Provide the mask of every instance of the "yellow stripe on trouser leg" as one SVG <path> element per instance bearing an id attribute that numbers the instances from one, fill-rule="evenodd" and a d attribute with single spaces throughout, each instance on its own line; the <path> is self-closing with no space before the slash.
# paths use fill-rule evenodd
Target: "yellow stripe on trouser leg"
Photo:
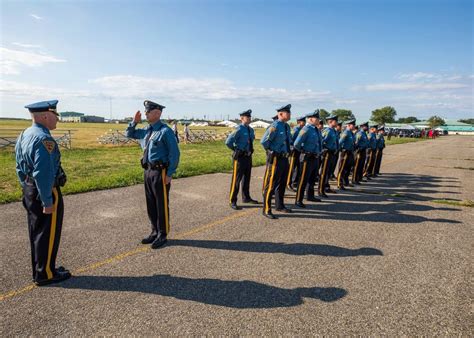
<path id="1" fill-rule="evenodd" d="M 342 165 L 340 166 L 337 180 L 338 184 L 338 187 L 341 187 L 341 179 L 342 173 L 344 169 L 345 165 L 348 155 L 347 151 L 344 155 L 344 159 Z"/>
<path id="2" fill-rule="evenodd" d="M 163 190 L 163 194 L 164 202 L 163 200 L 164 206 L 165 224 L 166 234 L 168 237 L 170 231 L 169 226 L 168 204 L 168 195 L 166 185 L 166 169 L 162 169 L 162 176 Z"/>
<path id="3" fill-rule="evenodd" d="M 325 175 L 327 168 L 327 166 L 329 155 L 330 154 L 326 153 L 321 175 L 320 174 L 319 191 L 322 194 L 324 191 L 325 179 Z"/>
<path id="4" fill-rule="evenodd" d="M 286 184 L 288 186 L 290 186 L 291 178 L 292 176 L 293 166 L 295 158 L 295 154 L 294 153 L 291 157 L 290 165 L 289 170 L 289 171 Z"/>
<path id="5" fill-rule="evenodd" d="M 358 166 L 359 161 L 361 156 L 359 152 L 357 155 L 357 159 L 353 170 L 353 174 L 352 181 L 355 182 L 356 180 L 356 174 Z"/>
<path id="6" fill-rule="evenodd" d="M 237 173 L 237 160 L 234 160 L 233 172 L 233 176 L 231 184 L 230 198 L 229 196 L 230 203 L 232 203 L 232 198 L 235 188 L 236 179 Z"/>
<path id="7" fill-rule="evenodd" d="M 304 178 L 305 176 L 307 162 L 306 159 L 303 163 L 303 167 L 302 169 L 300 181 L 299 183 L 297 192 L 296 197 L 296 201 L 298 202 L 300 198 L 301 192 L 304 188 L 302 187 Z"/>
<path id="8" fill-rule="evenodd" d="M 271 175 L 269 181 L 267 193 L 265 199 L 265 213 L 269 213 L 268 212 L 270 208 L 271 201 L 269 199 L 271 190 L 272 190 L 273 185 L 273 181 L 276 168 L 277 160 L 276 156 L 273 160 Z"/>
<path id="9" fill-rule="evenodd" d="M 265 171 L 265 173 L 263 181 L 262 189 L 262 193 L 263 195 L 264 191 L 266 184 L 267 179 L 268 177 L 269 167 L 267 164 Z"/>
<path id="10" fill-rule="evenodd" d="M 49 242 L 47 259 L 46 268 L 47 279 L 52 279 L 53 277 L 53 273 L 50 266 L 51 262 L 52 252 L 53 251 L 55 235 L 57 223 L 57 213 L 58 199 L 58 195 L 57 188 L 53 186 L 53 190 L 52 190 L 54 198 L 53 211 L 51 215 L 50 234 Z"/>
<path id="11" fill-rule="evenodd" d="M 371 161 L 372 161 L 372 151 L 373 153 L 372 149 L 369 153 L 369 158 L 366 164 L 365 171 L 364 169 L 364 174 L 362 175 L 367 176 Z"/>
<path id="12" fill-rule="evenodd" d="M 375 170 L 376 171 L 375 169 L 377 160 L 379 154 L 379 150 L 377 150 L 376 153 L 372 169 L 372 176 L 376 175 L 375 174 Z"/>

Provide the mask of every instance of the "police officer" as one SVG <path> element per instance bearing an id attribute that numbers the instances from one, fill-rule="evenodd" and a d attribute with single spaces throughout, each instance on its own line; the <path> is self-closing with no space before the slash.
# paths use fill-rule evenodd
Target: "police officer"
<path id="1" fill-rule="evenodd" d="M 376 131 L 378 126 L 376 125 L 371 125 L 370 127 L 370 131 L 368 137 L 367 159 L 365 167 L 364 176 L 368 179 L 366 180 L 370 180 L 372 175 L 375 163 L 376 152 L 377 148 L 376 139 Z"/>
<path id="2" fill-rule="evenodd" d="M 385 130 L 384 126 L 378 127 L 378 131 L 376 139 L 376 147 L 377 145 L 376 157 L 373 174 L 374 177 L 381 175 L 380 172 L 380 168 L 382 160 L 383 152 L 384 147 L 385 149 L 385 143 L 384 134 Z"/>
<path id="3" fill-rule="evenodd" d="M 360 125 L 360 129 L 355 135 L 355 139 L 354 143 L 355 147 L 355 162 L 352 179 L 352 184 L 360 184 L 363 176 L 364 165 L 365 165 L 367 149 L 369 145 L 369 142 L 366 134 L 368 129 L 368 121 Z"/>
<path id="4" fill-rule="evenodd" d="M 299 161 L 300 155 L 299 151 L 293 148 L 290 154 L 290 161 L 289 172 L 287 180 L 287 187 L 291 189 L 291 190 L 295 190 L 299 180 L 300 175 L 299 168 L 300 170 L 300 165 Z M 302 116 L 297 119 L 297 125 L 294 127 L 292 135 L 292 142 L 294 143 L 301 129 L 305 126 L 306 122 L 306 116 Z"/>
<path id="5" fill-rule="evenodd" d="M 336 126 L 335 127 L 336 134 L 337 138 L 337 150 L 334 162 L 333 161 L 333 166 L 331 169 L 331 179 L 337 180 L 336 176 L 335 175 L 336 169 L 338 166 L 338 162 L 340 153 L 339 140 L 342 130 L 342 121 L 338 121 Z"/>
<path id="6" fill-rule="evenodd" d="M 354 144 L 353 135 L 353 131 L 356 121 L 353 119 L 346 122 L 346 129 L 342 132 L 339 140 L 340 156 L 340 161 L 337 179 L 339 189 L 345 190 L 345 185 L 349 185 L 349 179 L 350 170 L 352 166 L 354 160 L 353 156 Z"/>
<path id="7" fill-rule="evenodd" d="M 275 194 L 275 200 L 276 210 L 282 212 L 289 213 L 292 211 L 284 206 L 284 195 L 286 187 L 286 182 L 289 167 L 288 158 L 292 142 L 291 137 L 291 131 L 287 122 L 291 117 L 291 103 L 278 109 L 278 118 L 265 132 L 261 140 L 261 144 L 267 152 L 267 168 L 264 183 L 263 195 L 264 199 L 263 215 L 271 219 L 276 218 L 272 212 L 271 207 L 272 196 Z"/>
<path id="8" fill-rule="evenodd" d="M 321 135 L 318 129 L 319 123 L 319 110 L 317 110 L 312 113 L 306 115 L 308 122 L 300 132 L 294 143 L 294 147 L 300 152 L 300 169 L 301 173 L 297 189 L 295 201 L 295 205 L 302 208 L 306 207 L 303 201 L 305 190 L 306 190 L 307 201 L 322 201 L 314 196 L 314 186 L 316 181 L 317 165 L 317 160 L 320 156 L 322 144 Z"/>
<path id="9" fill-rule="evenodd" d="M 179 161 L 180 153 L 176 138 L 171 128 L 170 128 L 160 120 L 162 112 L 165 107 L 152 101 L 146 100 L 144 103 L 146 118 L 149 124 L 148 128 L 136 129 L 137 124 L 141 122 L 141 112 L 137 111 L 132 122 L 129 125 L 126 131 L 126 136 L 132 138 L 140 140 L 140 144 L 143 150 L 143 156 L 141 160 L 141 164 L 144 169 L 144 181 L 148 216 L 151 224 L 151 231 L 150 235 L 142 240 L 142 244 L 150 244 L 153 249 L 159 248 L 165 244 L 170 231 L 169 208 L 169 193 L 172 177 L 176 171 Z"/>
<path id="10" fill-rule="evenodd" d="M 61 167 L 60 158 L 61 156 L 58 145 L 49 131 L 56 129 L 58 119 L 57 106 L 58 100 L 52 100 L 35 103 L 25 106 L 31 113 L 33 124 L 22 133 L 17 141 L 15 148 L 16 160 L 16 172 L 22 188 L 23 194 L 22 203 L 27 212 L 28 227 L 31 249 L 32 277 L 35 284 L 40 286 L 62 281 L 71 277 L 71 273 L 62 267 L 56 268 L 56 260 L 61 234 L 64 209 L 60 187 L 66 183 L 66 177 Z"/>
<path id="11" fill-rule="evenodd" d="M 250 109 L 240 113 L 241 124 L 236 127 L 235 131 L 230 134 L 226 140 L 227 147 L 233 150 L 232 158 L 233 160 L 233 172 L 230 191 L 230 205 L 232 209 L 237 210 L 242 209 L 237 204 L 237 196 L 239 191 L 239 187 L 242 181 L 242 199 L 244 203 L 248 203 L 257 204 L 258 202 L 250 197 L 249 189 L 251 176 L 252 164 L 252 155 L 254 151 L 253 144 L 255 137 L 254 129 L 249 126 L 251 119 L 252 110 Z"/>
<path id="12" fill-rule="evenodd" d="M 335 128 L 338 122 L 338 118 L 337 115 L 332 114 L 325 119 L 328 125 L 322 132 L 322 147 L 323 145 L 321 160 L 322 163 L 318 189 L 318 195 L 324 197 L 328 197 L 325 192 L 331 192 L 336 193 L 330 188 L 329 181 L 329 177 L 332 172 L 332 168 L 336 166 L 337 158 L 338 137 Z"/>

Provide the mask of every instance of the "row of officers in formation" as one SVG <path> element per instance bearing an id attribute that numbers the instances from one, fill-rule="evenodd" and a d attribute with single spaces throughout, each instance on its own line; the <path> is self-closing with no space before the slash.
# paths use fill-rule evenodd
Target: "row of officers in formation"
<path id="1" fill-rule="evenodd" d="M 322 197 L 335 192 L 329 185 L 333 175 L 336 179 L 338 188 L 342 189 L 353 184 L 360 184 L 364 177 L 369 180 L 379 173 L 384 145 L 383 129 L 376 126 L 363 123 L 358 130 L 355 120 L 346 121 L 344 131 L 337 117 L 332 115 L 326 118 L 328 126 L 323 129 L 318 110 L 298 119 L 298 124 L 292 131 L 288 123 L 291 117 L 291 104 L 278 109 L 273 123 L 266 130 L 260 141 L 267 155 L 266 168 L 262 190 L 263 202 L 263 215 L 272 219 L 276 218 L 271 209 L 273 195 L 275 197 L 275 210 L 287 213 L 292 211 L 283 204 L 286 187 L 296 192 L 295 206 L 305 208 L 304 197 L 308 201 L 320 201 L 315 192 Z M 16 171 L 23 193 L 22 201 L 27 214 L 27 218 L 31 250 L 32 280 L 38 286 L 59 282 L 71 277 L 70 271 L 62 266 L 56 266 L 56 259 L 60 241 L 64 211 L 61 189 L 67 182 L 67 177 L 62 167 L 60 150 L 50 131 L 55 129 L 58 121 L 57 100 L 38 102 L 25 106 L 31 114 L 33 125 L 21 133 L 15 145 Z M 148 127 L 137 128 L 143 117 L 138 110 L 126 131 L 127 137 L 139 140 L 143 153 L 141 164 L 144 170 L 144 183 L 147 211 L 152 232 L 140 241 L 156 249 L 166 244 L 170 230 L 169 195 L 172 178 L 178 166 L 180 155 L 177 139 L 172 129 L 160 120 L 165 106 L 146 99 L 144 107 Z M 250 184 L 255 135 L 254 131 L 249 125 L 251 121 L 251 109 L 240 113 L 241 124 L 227 137 L 226 144 L 232 150 L 233 168 L 229 202 L 232 208 L 238 210 L 237 199 L 240 185 L 242 189 L 242 202 L 258 204 L 250 195 Z M 339 165 L 336 173 L 338 158 Z"/>

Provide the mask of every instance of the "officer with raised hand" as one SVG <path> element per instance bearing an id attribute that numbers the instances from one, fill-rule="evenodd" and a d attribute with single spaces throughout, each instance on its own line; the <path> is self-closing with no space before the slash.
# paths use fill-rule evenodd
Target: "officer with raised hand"
<path id="1" fill-rule="evenodd" d="M 368 137 L 367 139 L 368 122 L 366 122 L 362 124 L 361 123 L 360 128 L 355 135 L 355 142 L 354 140 L 355 148 L 355 162 L 352 179 L 352 184 L 360 184 L 363 176 L 364 165 L 365 165 L 367 149 L 369 144 Z"/>
<path id="2" fill-rule="evenodd" d="M 235 131 L 230 134 L 226 140 L 226 144 L 229 149 L 233 150 L 232 158 L 233 160 L 233 172 L 230 191 L 230 205 L 232 209 L 237 210 L 242 209 L 237 204 L 237 196 L 239 191 L 239 187 L 242 181 L 242 201 L 245 203 L 257 204 L 258 202 L 250 197 L 249 189 L 251 176 L 252 164 L 252 155 L 254 151 L 253 143 L 255 138 L 254 130 L 249 125 L 251 121 L 251 116 L 252 110 L 250 109 L 240 113 L 241 124 L 236 127 Z"/>
<path id="3" fill-rule="evenodd" d="M 318 195 L 324 197 L 328 197 L 325 192 L 330 192 L 335 193 L 335 191 L 330 188 L 329 181 L 329 177 L 332 172 L 332 168 L 335 167 L 337 160 L 337 151 L 338 143 L 337 134 L 335 128 L 338 122 L 338 118 L 337 115 L 332 114 L 325 119 L 328 125 L 322 132 L 322 147 L 323 145 L 321 160 L 321 171 L 319 179 Z"/>
<path id="4" fill-rule="evenodd" d="M 317 165 L 317 161 L 321 152 L 321 135 L 318 129 L 319 123 L 319 110 L 315 110 L 314 112 L 306 115 L 308 122 L 300 132 L 294 143 L 294 147 L 300 152 L 300 168 L 301 174 L 299 179 L 295 201 L 295 205 L 302 208 L 306 207 L 303 201 L 305 190 L 308 201 L 318 202 L 322 201 L 314 196 L 314 186 L 316 181 Z"/>
<path id="5" fill-rule="evenodd" d="M 370 180 L 374 170 L 376 155 L 377 146 L 376 135 L 376 131 L 378 127 L 377 125 L 371 125 L 370 127 L 370 131 L 368 135 L 368 139 L 367 158 L 365 167 L 364 176 L 368 179 L 366 180 Z"/>
<path id="6" fill-rule="evenodd" d="M 377 146 L 375 163 L 374 167 L 373 174 L 374 177 L 381 175 L 380 173 L 380 169 L 383 155 L 383 150 L 385 147 L 385 141 L 384 136 L 385 130 L 384 126 L 380 126 L 377 131 L 376 142 L 376 148 Z"/>
<path id="7" fill-rule="evenodd" d="M 278 118 L 265 132 L 261 140 L 261 144 L 267 153 L 267 169 L 264 181 L 263 197 L 264 197 L 263 215 L 271 219 L 276 218 L 272 212 L 271 205 L 271 199 L 275 193 L 275 200 L 276 210 L 282 212 L 289 213 L 292 211 L 284 206 L 284 196 L 289 166 L 288 159 L 292 141 L 290 128 L 287 122 L 291 117 L 291 103 L 278 109 L 277 108 Z"/>
<path id="8" fill-rule="evenodd" d="M 141 122 L 141 112 L 137 111 L 132 122 L 129 125 L 126 131 L 126 136 L 132 138 L 140 140 L 140 144 L 143 150 L 143 156 L 141 160 L 141 164 L 144 169 L 144 181 L 148 216 L 151 224 L 151 234 L 142 240 L 142 244 L 150 244 L 153 249 L 159 248 L 165 244 L 170 231 L 169 208 L 169 194 L 172 176 L 176 171 L 179 161 L 180 153 L 176 138 L 171 128 L 161 121 L 162 110 L 166 107 L 151 101 L 147 100 L 144 103 L 146 118 L 149 124 L 148 128 L 136 129 L 136 125 Z"/>
<path id="9" fill-rule="evenodd" d="M 296 188 L 300 175 L 299 169 L 300 169 L 299 161 L 300 155 L 299 151 L 293 148 L 290 154 L 290 161 L 289 172 L 287 180 L 287 187 L 294 191 Z M 306 122 L 306 116 L 301 117 L 297 118 L 297 125 L 293 128 L 292 139 L 293 144 L 301 129 L 305 126 Z"/>
<path id="10" fill-rule="evenodd" d="M 71 273 L 62 267 L 56 268 L 56 260 L 61 234 L 64 210 L 63 200 L 60 188 L 66 183 L 66 175 L 62 169 L 60 160 L 61 156 L 58 145 L 51 135 L 50 131 L 55 129 L 58 121 L 57 100 L 39 102 L 25 106 L 31 114 L 33 124 L 22 133 L 17 141 L 15 148 L 16 160 L 16 170 L 23 192 L 23 205 L 27 212 L 29 235 L 31 248 L 32 274 L 33 280 L 36 285 L 41 286 L 62 281 L 71 277 Z"/>
<path id="11" fill-rule="evenodd" d="M 353 130 L 356 122 L 355 118 L 346 122 L 346 128 L 341 134 L 339 141 L 340 152 L 340 161 L 337 179 L 338 188 L 345 191 L 345 185 L 349 185 L 349 178 L 350 170 L 352 166 L 354 160 L 353 155 L 354 145 L 353 134 Z"/>

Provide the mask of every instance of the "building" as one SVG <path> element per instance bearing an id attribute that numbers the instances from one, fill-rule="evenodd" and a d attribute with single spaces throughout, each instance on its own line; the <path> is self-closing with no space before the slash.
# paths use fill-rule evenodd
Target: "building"
<path id="1" fill-rule="evenodd" d="M 84 115 L 83 113 L 73 112 L 60 112 L 59 115 L 60 115 L 59 120 L 62 122 L 81 122 L 81 120 Z"/>
<path id="2" fill-rule="evenodd" d="M 98 123 L 103 123 L 105 122 L 105 118 L 103 117 L 91 115 L 86 115 L 81 117 L 80 122 Z"/>

